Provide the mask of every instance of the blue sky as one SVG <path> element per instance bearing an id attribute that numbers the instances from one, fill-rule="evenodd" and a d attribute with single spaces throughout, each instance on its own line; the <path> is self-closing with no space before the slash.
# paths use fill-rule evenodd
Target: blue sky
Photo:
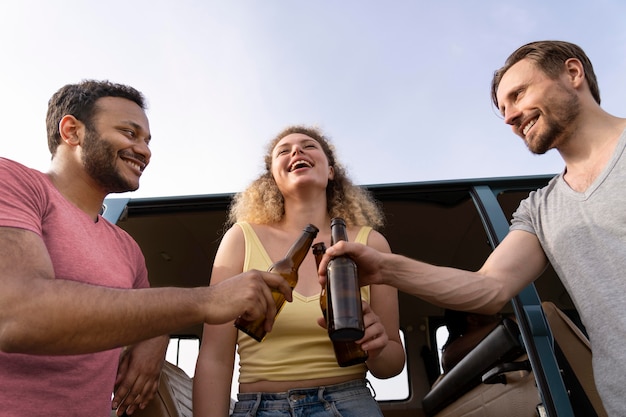
<path id="1" fill-rule="evenodd" d="M 515 48 L 533 40 L 560 39 L 578 43 L 590 56 L 598 76 L 605 110 L 625 117 L 626 77 L 626 3 L 620 0 L 554 2 L 460 1 L 431 2 L 400 0 L 235 1 L 231 0 L 126 1 L 14 0 L 0 3 L 0 96 L 0 123 L 3 128 L 0 154 L 45 172 L 49 163 L 45 132 L 45 115 L 48 98 L 62 85 L 92 78 L 131 84 L 147 95 L 153 140 L 153 158 L 134 197 L 233 192 L 243 189 L 260 172 L 265 144 L 287 124 L 316 124 L 330 136 L 355 183 L 368 184 L 556 173 L 563 167 L 556 151 L 543 156 L 532 156 L 491 107 L 489 88 L 492 74 Z"/>
<path id="2" fill-rule="evenodd" d="M 107 0 L 8 0 L 0 2 L 0 127 L 0 154 L 46 172 L 49 164 L 45 127 L 47 101 L 60 86 L 86 79 L 104 79 L 132 85 L 147 95 L 154 157 L 133 197 L 238 192 L 260 173 L 266 143 L 287 124 L 319 125 L 332 139 L 340 158 L 357 184 L 371 184 L 555 173 L 564 165 L 556 152 L 534 157 L 502 121 L 491 105 L 489 89 L 492 74 L 515 48 L 534 40 L 557 39 L 578 43 L 590 56 L 599 80 L 604 109 L 616 115 L 626 116 L 626 3 L 622 0 L 571 1 L 443 0 L 438 2 L 413 0 L 257 0 Z"/>

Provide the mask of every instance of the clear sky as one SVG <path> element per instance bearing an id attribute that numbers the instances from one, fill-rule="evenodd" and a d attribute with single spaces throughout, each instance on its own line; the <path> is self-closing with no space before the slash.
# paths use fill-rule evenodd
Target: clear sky
<path id="1" fill-rule="evenodd" d="M 0 155 L 46 171 L 50 158 L 46 144 L 45 117 L 48 99 L 59 87 L 85 79 L 106 79 L 134 86 L 146 95 L 153 139 L 153 159 L 133 197 L 239 192 L 260 173 L 266 143 L 287 124 L 316 124 L 330 136 L 349 174 L 357 184 L 372 184 L 557 173 L 563 165 L 557 152 L 534 157 L 502 121 L 491 105 L 489 88 L 492 74 L 515 48 L 534 40 L 563 39 L 580 45 L 589 54 L 598 76 L 604 109 L 616 115 L 626 116 L 626 4 L 625 0 L 565 1 L 449 0 L 437 1 L 403 0 L 168 0 L 3 0 L 0 5 Z"/>
<path id="2" fill-rule="evenodd" d="M 5 0 L 0 5 L 0 124 L 2 128 L 0 154 L 45 172 L 49 164 L 45 127 L 47 99 L 62 85 L 90 78 L 130 84 L 146 94 L 153 139 L 153 158 L 134 197 L 232 192 L 241 190 L 260 173 L 266 143 L 287 124 L 316 124 L 330 136 L 349 174 L 357 184 L 371 184 L 552 173 L 562 170 L 560 156 L 553 151 L 543 156 L 531 156 L 520 139 L 514 136 L 491 105 L 489 89 L 492 74 L 512 51 L 526 42 L 544 39 L 565 39 L 583 46 L 594 64 L 603 97 L 603 107 L 613 114 L 625 116 L 626 78 L 626 4 L 623 0 L 571 1 L 421 1 L 323 0 L 309 1 L 189 0 L 165 1 Z"/>

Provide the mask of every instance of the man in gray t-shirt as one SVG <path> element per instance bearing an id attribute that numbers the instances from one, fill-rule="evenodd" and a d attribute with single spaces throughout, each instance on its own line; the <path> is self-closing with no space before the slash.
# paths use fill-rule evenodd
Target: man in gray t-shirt
<path id="1" fill-rule="evenodd" d="M 582 192 L 573 191 L 561 174 L 556 177 L 544 188 L 530 194 L 514 214 L 511 229 L 528 232 L 538 237 L 544 251 L 574 302 L 589 335 L 593 352 L 593 367 L 597 387 L 607 409 L 618 410 L 611 415 L 625 415 L 623 408 L 610 408 L 609 403 L 616 402 L 623 403 L 622 396 L 626 358 L 626 351 L 623 347 L 623 339 L 626 334 L 626 281 L 624 273 L 626 269 L 626 218 L 624 209 L 626 205 L 626 158 L 623 153 L 626 146 L 626 131 L 621 136 L 612 158 L 593 183 Z"/>
<path id="2" fill-rule="evenodd" d="M 626 352 L 620 342 L 626 335 L 626 260 L 626 163 L 622 156 L 626 143 L 626 119 L 613 116 L 601 109 L 599 90 L 591 62 L 581 48 L 570 43 L 557 41 L 540 41 L 522 46 L 508 58 L 504 66 L 494 74 L 491 91 L 493 102 L 515 134 L 522 138 L 531 152 L 541 154 L 555 148 L 565 161 L 565 170 L 544 188 L 533 193 L 518 207 L 509 233 L 478 271 L 474 272 L 430 265 L 393 254 L 382 254 L 357 243 L 340 243 L 328 249 L 319 270 L 323 284 L 326 265 L 331 256 L 349 254 L 358 263 L 361 284 L 387 284 L 446 308 L 491 314 L 499 311 L 508 301 L 539 276 L 551 262 L 575 303 L 590 337 L 593 352 L 594 378 L 605 408 L 610 416 L 626 417 L 626 402 L 622 397 L 622 387 L 626 385 Z"/>

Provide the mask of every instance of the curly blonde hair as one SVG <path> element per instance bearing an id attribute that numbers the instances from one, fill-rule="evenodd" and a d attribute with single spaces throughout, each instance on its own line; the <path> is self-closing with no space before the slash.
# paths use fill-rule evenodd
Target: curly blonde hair
<path id="1" fill-rule="evenodd" d="M 376 229 L 382 228 L 384 224 L 384 217 L 381 207 L 368 190 L 353 184 L 342 165 L 337 161 L 334 148 L 327 137 L 323 134 L 319 128 L 300 125 L 292 125 L 282 130 L 268 145 L 266 154 L 264 158 L 265 166 L 265 172 L 255 180 L 243 191 L 235 195 L 229 209 L 228 224 L 231 225 L 239 221 L 244 221 L 257 224 L 271 224 L 280 221 L 284 215 L 284 200 L 271 172 L 272 158 L 272 152 L 275 146 L 282 138 L 295 133 L 303 134 L 317 141 L 321 146 L 328 160 L 329 164 L 334 170 L 334 179 L 329 181 L 326 191 L 327 199 L 327 210 L 331 218 L 336 217 L 342 217 L 348 226 L 370 226 Z"/>

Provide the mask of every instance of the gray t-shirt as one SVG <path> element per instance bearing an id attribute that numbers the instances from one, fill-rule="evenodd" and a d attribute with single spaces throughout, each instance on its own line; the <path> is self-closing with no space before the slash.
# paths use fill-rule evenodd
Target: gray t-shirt
<path id="1" fill-rule="evenodd" d="M 626 348 L 624 342 L 626 335 L 626 158 L 623 154 L 626 147 L 626 130 L 621 136 L 613 156 L 601 174 L 585 192 L 574 192 L 558 174 L 547 186 L 530 194 L 521 204 L 513 216 L 511 230 L 524 230 L 537 236 L 548 258 L 573 300 L 589 335 L 593 353 L 593 368 L 597 387 L 609 416 L 626 416 L 626 399 L 624 395 L 626 384 Z"/>

